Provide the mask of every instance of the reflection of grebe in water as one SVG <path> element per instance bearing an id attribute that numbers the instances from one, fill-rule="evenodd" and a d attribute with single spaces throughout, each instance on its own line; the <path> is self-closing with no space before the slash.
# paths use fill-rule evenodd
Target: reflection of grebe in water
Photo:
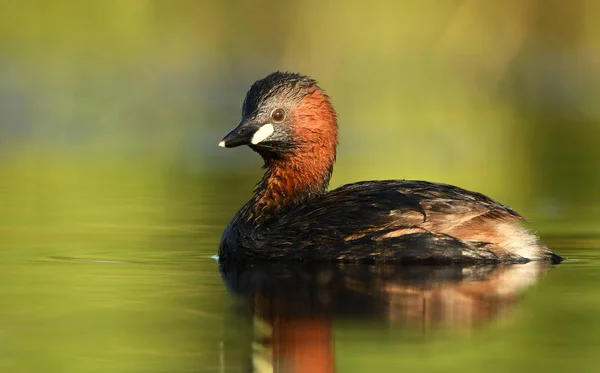
<path id="1" fill-rule="evenodd" d="M 539 242 L 536 237 L 521 226 L 522 217 L 513 210 L 483 195 L 453 186 L 422 181 L 389 180 L 358 182 L 327 192 L 337 148 L 337 118 L 329 99 L 313 79 L 297 74 L 276 72 L 254 83 L 248 92 L 243 107 L 241 123 L 218 144 L 224 147 L 247 145 L 263 157 L 266 171 L 252 198 L 235 216 L 223 234 L 219 254 L 221 261 L 255 259 L 384 262 L 504 262 L 521 263 L 533 260 L 558 262 L 562 259 Z"/>
<path id="2" fill-rule="evenodd" d="M 440 329 L 464 329 L 486 324 L 507 316 L 520 297 L 520 293 L 532 284 L 551 267 L 543 262 L 510 265 L 458 266 L 406 266 L 349 264 L 345 263 L 331 264 L 255 264 L 233 262 L 221 264 L 222 275 L 230 290 L 243 298 L 254 319 L 255 338 L 252 351 L 252 361 L 255 371 L 296 372 L 334 372 L 333 320 L 339 318 L 360 321 L 383 321 L 388 325 L 427 333 Z"/>

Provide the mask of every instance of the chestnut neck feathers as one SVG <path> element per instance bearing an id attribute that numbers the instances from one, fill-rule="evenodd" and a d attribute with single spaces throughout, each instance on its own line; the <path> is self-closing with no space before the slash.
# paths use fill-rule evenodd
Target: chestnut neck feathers
<path id="1" fill-rule="evenodd" d="M 255 92 L 250 91 L 244 104 L 244 111 L 253 105 L 252 99 L 259 101 L 268 96 L 282 105 L 289 108 L 289 117 L 287 123 L 278 129 L 287 137 L 279 144 L 275 143 L 266 147 L 250 146 L 264 158 L 265 173 L 255 190 L 255 195 L 247 205 L 246 214 L 248 219 L 259 223 L 275 217 L 277 213 L 324 194 L 327 190 L 336 156 L 337 138 L 337 117 L 328 97 L 313 80 L 296 74 L 286 74 L 269 89 L 262 87 L 262 95 L 251 97 Z"/>

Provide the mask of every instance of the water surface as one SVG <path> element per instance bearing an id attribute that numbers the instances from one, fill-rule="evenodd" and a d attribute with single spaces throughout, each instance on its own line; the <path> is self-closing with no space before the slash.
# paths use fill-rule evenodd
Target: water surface
<path id="1" fill-rule="evenodd" d="M 391 371 L 491 371 L 594 371 L 600 360 L 597 352 L 600 347 L 600 256 L 600 240 L 592 236 L 582 237 L 548 235 L 545 242 L 570 259 L 557 267 L 544 265 L 412 267 L 350 265 L 268 264 L 222 267 L 213 259 L 221 232 L 237 202 L 219 195 L 218 187 L 207 188 L 196 203 L 181 204 L 150 188 L 123 188 L 120 193 L 97 194 L 100 206 L 85 200 L 88 209 L 67 209 L 69 197 L 39 198 L 36 215 L 22 213 L 26 207 L 6 209 L 11 221 L 0 227 L 0 293 L 2 297 L 0 337 L 2 346 L 0 370 L 26 372 L 226 372 L 255 371 L 338 372 Z"/>

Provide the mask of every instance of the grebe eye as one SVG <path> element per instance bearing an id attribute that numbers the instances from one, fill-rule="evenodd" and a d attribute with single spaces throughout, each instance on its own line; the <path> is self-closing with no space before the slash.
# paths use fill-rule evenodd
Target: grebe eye
<path id="1" fill-rule="evenodd" d="M 271 119 L 276 123 L 282 122 L 285 118 L 285 112 L 283 109 L 279 108 L 274 110 L 273 111 L 271 114 Z"/>

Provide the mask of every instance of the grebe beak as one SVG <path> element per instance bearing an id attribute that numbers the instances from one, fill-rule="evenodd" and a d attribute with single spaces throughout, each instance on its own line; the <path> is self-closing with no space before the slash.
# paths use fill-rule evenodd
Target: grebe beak
<path id="1" fill-rule="evenodd" d="M 231 148 L 243 145 L 257 144 L 270 136 L 273 132 L 273 126 L 269 123 L 262 125 L 253 121 L 247 120 L 242 120 L 236 128 L 235 128 L 224 137 L 218 145 L 225 148 Z"/>

